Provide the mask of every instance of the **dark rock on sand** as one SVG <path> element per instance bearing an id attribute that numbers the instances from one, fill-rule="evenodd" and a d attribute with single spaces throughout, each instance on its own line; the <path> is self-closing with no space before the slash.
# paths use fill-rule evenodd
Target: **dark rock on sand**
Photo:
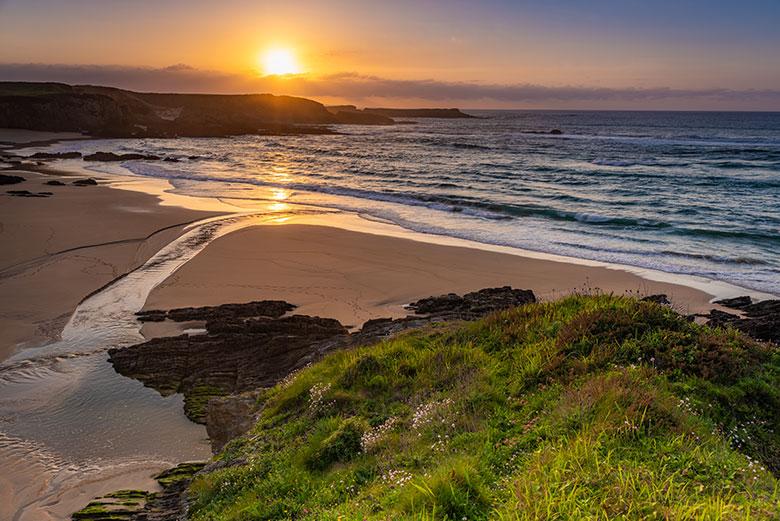
<path id="1" fill-rule="evenodd" d="M 453 293 L 441 296 L 424 298 L 410 304 L 406 307 L 419 315 L 425 315 L 434 314 L 438 315 L 457 314 L 459 318 L 467 320 L 473 318 L 477 318 L 487 313 L 495 310 L 518 306 L 536 301 L 534 293 L 529 290 L 514 289 L 507 286 L 500 288 L 489 288 L 466 294 L 462 297 Z"/>
<path id="2" fill-rule="evenodd" d="M 10 190 L 5 192 L 11 196 L 19 197 L 38 198 L 44 198 L 53 195 L 51 192 L 44 192 L 34 193 L 27 190 Z"/>
<path id="3" fill-rule="evenodd" d="M 551 130 L 550 130 L 549 134 L 554 135 L 561 135 L 564 133 L 559 129 L 553 129 Z"/>
<path id="4" fill-rule="evenodd" d="M 662 305 L 672 305 L 668 298 L 666 294 L 655 294 L 653 295 L 649 295 L 642 298 L 639 300 L 647 302 L 651 302 Z"/>
<path id="5" fill-rule="evenodd" d="M 283 301 L 265 301 L 196 308 L 184 308 L 167 311 L 153 310 L 140 313 L 139 320 L 156 321 L 167 319 L 178 321 L 204 320 L 207 334 L 192 336 L 186 335 L 154 339 L 141 344 L 109 351 L 109 359 L 118 373 L 137 379 L 163 394 L 180 393 L 185 394 L 185 412 L 193 421 L 204 422 L 208 416 L 209 400 L 216 396 L 244 392 L 272 386 L 291 373 L 335 350 L 369 344 L 411 328 L 423 327 L 434 322 L 476 319 L 491 312 L 536 301 L 532 291 L 504 287 L 483 290 L 462 296 L 452 294 L 424 299 L 410 305 L 416 314 L 400 319 L 381 319 L 368 321 L 360 331 L 351 334 L 337 320 L 301 315 L 284 316 L 295 307 Z"/>
<path id="6" fill-rule="evenodd" d="M 56 153 L 50 152 L 38 152 L 28 157 L 31 159 L 71 159 L 82 158 L 82 153 L 73 151 L 75 152 L 60 152 Z"/>
<path id="7" fill-rule="evenodd" d="M 707 324 L 714 327 L 721 326 L 731 326 L 760 341 L 769 341 L 780 345 L 780 300 L 767 300 L 755 303 L 746 304 L 746 297 L 736 302 L 743 316 L 712 309 L 709 314 Z"/>
<path id="8" fill-rule="evenodd" d="M 95 152 L 97 153 L 90 154 L 83 157 L 83 161 L 92 161 L 113 162 L 135 160 L 160 160 L 161 158 L 155 155 L 148 155 L 135 153 L 117 154 L 110 152 Z"/>
<path id="9" fill-rule="evenodd" d="M 73 185 L 78 186 L 95 186 L 98 184 L 96 180 L 92 178 L 88 178 L 86 179 L 80 179 L 72 182 Z"/>
<path id="10" fill-rule="evenodd" d="M 65 186 L 65 183 L 61 181 L 57 180 L 51 180 L 44 183 L 45 185 L 54 186 Z"/>
<path id="11" fill-rule="evenodd" d="M 741 309 L 752 304 L 752 299 L 748 296 L 739 296 L 739 297 L 718 300 L 714 303 L 730 308 L 735 309 Z"/>
<path id="12" fill-rule="evenodd" d="M 249 303 L 235 304 L 226 304 L 217 306 L 193 307 L 178 308 L 167 311 L 163 310 L 146 310 L 136 313 L 138 320 L 143 321 L 161 321 L 167 319 L 179 322 L 201 320 L 222 320 L 237 319 L 249 317 L 263 317 L 278 318 L 290 311 L 294 310 L 295 306 L 283 301 L 254 301 Z"/>
<path id="13" fill-rule="evenodd" d="M 25 178 L 20 176 L 0 174 L 0 185 L 6 185 L 17 184 L 25 181 Z"/>

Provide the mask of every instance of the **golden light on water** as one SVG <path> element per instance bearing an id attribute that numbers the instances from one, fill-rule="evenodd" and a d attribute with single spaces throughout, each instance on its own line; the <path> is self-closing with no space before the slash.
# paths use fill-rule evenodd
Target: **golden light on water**
<path id="1" fill-rule="evenodd" d="M 272 193 L 272 197 L 274 200 L 281 201 L 289 198 L 290 194 L 287 190 L 283 189 L 274 189 Z"/>
<path id="2" fill-rule="evenodd" d="M 265 51 L 259 57 L 259 64 L 262 70 L 265 75 L 288 75 L 301 74 L 303 70 L 294 53 L 290 48 L 273 48 Z"/>

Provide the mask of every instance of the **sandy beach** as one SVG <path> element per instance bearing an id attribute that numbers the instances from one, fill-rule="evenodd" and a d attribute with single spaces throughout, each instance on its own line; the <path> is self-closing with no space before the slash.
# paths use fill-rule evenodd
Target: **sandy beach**
<path id="1" fill-rule="evenodd" d="M 344 324 L 357 327 L 370 318 L 405 316 L 404 305 L 419 298 L 451 292 L 460 294 L 482 288 L 507 285 L 532 290 L 542 299 L 553 299 L 576 291 L 587 292 L 595 291 L 644 295 L 666 293 L 680 312 L 693 313 L 711 309 L 710 295 L 685 286 L 647 280 L 625 271 L 536 259 L 476 249 L 448 246 L 345 230 L 333 227 L 298 224 L 281 224 L 247 228 L 219 238 L 150 294 L 144 309 L 152 309 L 208 305 L 264 299 L 282 299 L 298 305 L 296 313 L 335 318 Z M 154 325 L 149 325 L 145 331 L 154 333 Z"/>
<path id="2" fill-rule="evenodd" d="M 533 290 L 540 299 L 551 299 L 576 291 L 668 295 L 677 309 L 684 313 L 705 311 L 711 307 L 709 294 L 686 286 L 648 280 L 624 270 L 562 262 L 373 233 L 371 225 L 362 230 L 341 228 L 331 214 L 289 220 L 282 211 L 272 224 L 250 225 L 216 239 L 149 294 L 144 309 L 207 305 L 278 298 L 298 305 L 296 313 L 335 318 L 353 328 L 372 318 L 405 316 L 404 305 L 419 298 L 451 292 L 462 293 L 488 287 L 508 285 Z M 71 181 L 84 175 L 64 172 L 5 172 L 26 177 L 26 181 L 5 189 L 53 192 L 53 196 L 36 198 L 3 195 L 0 207 L 0 238 L 5 246 L 0 253 L 0 357 L 5 358 L 24 347 L 44 344 L 57 338 L 73 310 L 86 296 L 137 267 L 181 234 L 187 223 L 217 215 L 213 207 L 203 211 L 178 207 L 151 194 L 102 186 L 73 186 Z M 0 518 L 11 518 L 25 504 L 23 519 L 65 519 L 68 513 L 82 507 L 91 498 L 112 489 L 149 486 L 149 476 L 164 467 L 165 463 L 103 469 L 88 476 L 69 473 L 61 485 L 62 471 L 50 469 L 42 460 L 26 466 L 15 451 L 6 464 L 14 470 L 14 479 L 3 481 L 3 494 L 17 499 L 1 502 Z M 175 334 L 180 330 L 167 324 L 146 324 L 141 332 L 147 337 Z M 44 185 L 49 180 L 62 180 L 63 186 Z M 12 448 L 21 442 L 9 439 Z"/>

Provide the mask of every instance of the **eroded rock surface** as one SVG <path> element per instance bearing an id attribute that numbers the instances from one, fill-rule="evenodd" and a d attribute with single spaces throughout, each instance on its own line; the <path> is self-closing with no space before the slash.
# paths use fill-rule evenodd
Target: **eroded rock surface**
<path id="1" fill-rule="evenodd" d="M 742 316 L 713 309 L 708 316 L 707 324 L 714 327 L 719 326 L 731 326 L 758 340 L 769 341 L 780 344 L 780 300 L 766 300 L 754 303 L 749 296 L 732 298 L 715 302 L 726 307 L 739 310 Z"/>
<path id="2" fill-rule="evenodd" d="M 205 421 L 208 436 L 211 442 L 212 452 L 217 453 L 231 440 L 247 432 L 255 423 L 258 414 L 261 410 L 261 406 L 258 402 L 259 392 L 251 391 L 228 396 L 211 398 L 207 405 Z"/>

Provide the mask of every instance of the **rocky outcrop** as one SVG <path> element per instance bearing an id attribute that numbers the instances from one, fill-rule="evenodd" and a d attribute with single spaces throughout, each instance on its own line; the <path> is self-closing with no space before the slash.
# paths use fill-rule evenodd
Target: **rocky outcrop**
<path id="1" fill-rule="evenodd" d="M 0 185 L 8 185 L 17 184 L 25 181 L 25 178 L 20 176 L 0 174 Z"/>
<path id="2" fill-rule="evenodd" d="M 446 318 L 453 314 L 455 318 L 466 320 L 478 318 L 488 313 L 496 310 L 519 306 L 524 304 L 536 302 L 535 294 L 530 290 L 515 289 L 507 286 L 499 288 L 489 288 L 466 294 L 461 297 L 453 293 L 441 296 L 424 298 L 410 304 L 406 307 L 419 315 L 437 315 Z"/>
<path id="3" fill-rule="evenodd" d="M 211 442 L 212 452 L 217 453 L 231 440 L 245 433 L 255 424 L 256 418 L 262 407 L 258 402 L 259 392 L 251 391 L 228 396 L 211 398 L 207 405 L 205 421 L 208 436 Z"/>
<path id="4" fill-rule="evenodd" d="M 44 198 L 49 197 L 54 194 L 51 192 L 39 192 L 35 193 L 27 190 L 8 190 L 5 194 L 16 197 L 39 198 Z"/>
<path id="5" fill-rule="evenodd" d="M 758 340 L 773 342 L 780 345 L 780 300 L 769 300 L 753 303 L 751 298 L 747 296 L 737 297 L 738 298 L 720 300 L 715 302 L 721 305 L 739 310 L 742 316 L 718 310 L 712 310 L 708 316 L 707 324 L 714 327 L 721 326 L 731 326 Z"/>
<path id="6" fill-rule="evenodd" d="M 81 158 L 82 154 L 79 152 L 38 152 L 28 157 L 31 159 L 74 159 Z"/>
<path id="7" fill-rule="evenodd" d="M 131 347 L 108 351 L 111 361 L 118 373 L 135 378 L 165 394 L 179 392 L 185 394 L 185 411 L 193 421 L 204 422 L 206 404 L 212 396 L 245 391 L 273 385 L 290 372 L 306 364 L 310 360 L 344 344 L 349 337 L 347 330 L 337 320 L 298 315 L 278 317 L 279 308 L 289 309 L 290 305 L 281 306 L 275 301 L 267 306 L 263 303 L 250 303 L 247 310 L 233 304 L 229 307 L 191 308 L 170 311 L 165 316 L 175 320 L 205 320 L 207 333 L 203 335 L 160 338 Z M 141 318 L 158 317 L 160 313 L 145 313 Z M 268 315 L 272 310 L 276 315 Z"/>
<path id="8" fill-rule="evenodd" d="M 161 160 L 159 156 L 134 153 L 118 154 L 110 152 L 95 152 L 97 153 L 90 154 L 83 157 L 83 161 L 92 161 L 113 162 L 135 160 Z"/>
<path id="9" fill-rule="evenodd" d="M 639 300 L 646 302 L 650 302 L 655 303 L 661 305 L 671 305 L 671 302 L 666 294 L 652 294 L 654 295 L 649 295 L 642 298 Z"/>
<path id="10" fill-rule="evenodd" d="M 141 93 L 99 86 L 75 86 L 53 83 L 0 82 L 0 127 L 59 132 L 79 132 L 98 137 L 220 137 L 245 134 L 317 134 L 334 133 L 324 125 L 347 123 L 352 124 L 393 124 L 392 118 L 379 114 L 366 114 L 360 118 L 330 113 L 322 104 L 303 98 L 265 94 L 239 95 L 214 95 Z"/>
<path id="11" fill-rule="evenodd" d="M 86 179 L 81 179 L 73 181 L 72 184 L 75 186 L 95 186 L 98 184 L 96 180 L 92 178 L 84 178 Z"/>
<path id="12" fill-rule="evenodd" d="M 136 379 L 164 394 L 181 393 L 185 394 L 185 412 L 194 421 L 205 422 L 209 414 L 209 400 L 219 396 L 250 391 L 274 385 L 284 377 L 335 350 L 370 344 L 408 329 L 422 327 L 435 322 L 476 319 L 491 312 L 536 301 L 532 291 L 504 287 L 482 290 L 461 296 L 452 294 L 428 298 L 412 303 L 407 307 L 415 313 L 402 319 L 377 319 L 366 322 L 360 331 L 351 333 L 336 320 L 302 315 L 287 315 L 295 306 L 282 301 L 265 301 L 196 308 L 181 308 L 168 311 L 152 310 L 139 313 L 140 321 L 205 321 L 206 335 L 157 338 L 141 344 L 109 351 L 110 361 L 119 373 Z M 223 412 L 235 405 L 223 406 Z M 220 416 L 217 409 L 212 415 Z"/>
<path id="13" fill-rule="evenodd" d="M 194 475 L 206 467 L 206 463 L 194 462 L 186 462 L 164 471 L 153 477 L 162 487 L 162 492 L 153 493 L 140 490 L 120 490 L 92 500 L 87 506 L 71 515 L 73 521 L 179 521 L 187 510 L 187 503 L 186 490 Z"/>

